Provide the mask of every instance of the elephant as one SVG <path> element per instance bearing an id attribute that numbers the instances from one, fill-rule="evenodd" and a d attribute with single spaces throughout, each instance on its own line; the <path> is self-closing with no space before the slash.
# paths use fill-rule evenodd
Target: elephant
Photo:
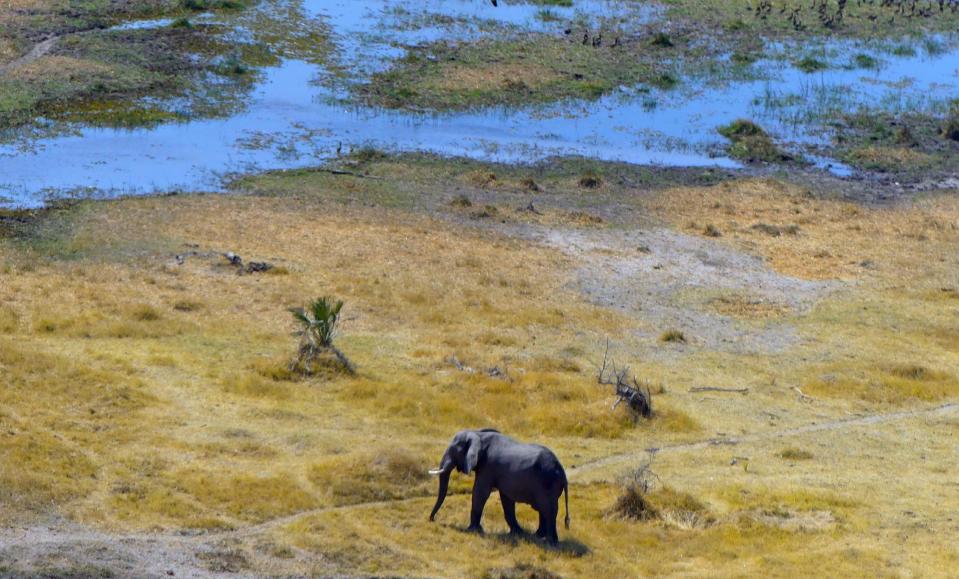
<path id="1" fill-rule="evenodd" d="M 516 519 L 515 503 L 529 504 L 539 513 L 539 527 L 535 535 L 553 545 L 558 544 L 557 520 L 560 494 L 565 494 L 566 507 L 565 526 L 568 530 L 570 524 L 567 476 L 555 453 L 543 446 L 521 443 L 492 429 L 461 431 L 455 435 L 441 460 L 440 467 L 429 471 L 431 475 L 439 475 L 438 497 L 430 515 L 430 522 L 434 520 L 446 497 L 450 476 L 454 468 L 465 474 L 476 473 L 472 494 L 472 504 L 469 531 L 482 533 L 481 519 L 486 502 L 493 490 L 498 489 L 506 521 L 512 535 L 523 535 L 524 531 Z"/>

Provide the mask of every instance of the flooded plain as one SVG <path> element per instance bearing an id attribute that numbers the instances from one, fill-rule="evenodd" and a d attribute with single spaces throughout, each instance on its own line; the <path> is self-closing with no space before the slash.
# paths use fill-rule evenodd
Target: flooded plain
<path id="1" fill-rule="evenodd" d="M 827 122 L 830 112 L 862 109 L 892 112 L 938 112 L 959 94 L 959 51 L 949 37 L 902 49 L 897 43 L 839 41 L 800 49 L 813 54 L 825 65 L 814 72 L 803 71 L 790 56 L 800 50 L 787 44 L 771 47 L 760 61 L 727 67 L 734 72 L 710 74 L 678 68 L 680 81 L 674 89 L 625 86 L 595 100 L 569 100 L 546 105 L 480 108 L 451 112 L 383 109 L 358 98 L 350 88 L 402 58 L 410 46 L 440 41 L 462 41 L 487 35 L 564 34 L 573 27 L 615 26 L 624 30 L 661 18 L 661 10 L 650 4 L 609 0 L 579 0 L 570 8 L 501 1 L 495 8 L 487 2 L 454 0 L 415 7 L 392 0 L 308 0 L 297 8 L 313 19 L 329 38 L 334 50 L 328 63 L 291 59 L 257 69 L 255 85 L 236 112 L 223 118 L 193 118 L 141 128 L 105 128 L 72 124 L 41 137 L 22 135 L 0 146 L 0 204 L 30 208 L 61 197 L 145 194 L 183 190 L 219 190 L 227 178 L 238 173 L 313 165 L 362 146 L 394 151 L 419 151 L 497 161 L 531 162 L 554 156 L 579 156 L 601 160 L 676 167 L 741 167 L 740 162 L 728 156 L 717 127 L 741 118 L 756 119 L 781 145 L 817 166 L 841 176 L 852 176 L 853 170 L 832 157 L 828 146 L 835 130 Z M 125 29 L 172 26 L 171 19 L 122 24 Z M 273 10 L 272 2 L 251 10 Z"/>

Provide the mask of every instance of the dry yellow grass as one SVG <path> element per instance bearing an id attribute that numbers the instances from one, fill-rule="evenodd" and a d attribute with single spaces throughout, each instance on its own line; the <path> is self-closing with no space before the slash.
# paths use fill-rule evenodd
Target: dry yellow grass
<path id="1" fill-rule="evenodd" d="M 88 60 L 62 56 L 44 56 L 23 65 L 11 68 L 6 74 L 12 78 L 29 82 L 49 82 L 53 80 L 71 81 L 83 79 L 87 77 L 105 77 L 114 73 L 110 66 Z"/>
<path id="2" fill-rule="evenodd" d="M 905 202 L 901 205 L 872 207 L 857 203 L 815 198 L 800 187 L 769 179 L 755 179 L 728 183 L 708 188 L 678 188 L 666 190 L 650 199 L 646 205 L 655 213 L 679 227 L 696 231 L 711 222 L 724 234 L 722 240 L 766 256 L 776 271 L 808 279 L 851 279 L 878 275 L 896 279 L 919 275 L 926 279 L 935 277 L 944 282 L 957 265 L 947 253 L 959 240 L 959 203 L 953 195 L 944 194 Z"/>
<path id="3" fill-rule="evenodd" d="M 310 197 L 184 196 L 89 203 L 49 217 L 26 239 L 0 241 L 0 521 L 26 523 L 52 511 L 107 531 L 194 530 L 216 533 L 268 524 L 235 540 L 253 572 L 407 574 L 468 577 L 524 565 L 571 576 L 706 575 L 944 575 L 959 562 L 948 543 L 955 530 L 946 513 L 959 506 L 947 493 L 955 462 L 955 418 L 913 419 L 895 423 L 660 452 L 653 467 L 669 490 L 655 495 L 667 515 L 646 522 L 608 516 L 620 492 L 620 470 L 647 458 L 642 449 L 716 437 L 735 436 L 956 399 L 959 392 L 959 300 L 940 290 L 950 263 L 937 260 L 957 248 L 954 203 L 945 197 L 881 209 L 811 199 L 770 182 L 750 181 L 708 190 L 674 190 L 648 202 L 662 217 L 684 228 L 690 220 L 715 223 L 725 234 L 713 240 L 768 255 L 773 268 L 807 277 L 849 276 L 859 281 L 826 296 L 809 311 L 780 312 L 734 295 L 711 307 L 758 324 L 788 318 L 801 340 L 784 352 L 765 355 L 691 350 L 662 359 L 634 361 L 639 375 L 668 384 L 655 400 L 658 419 L 635 426 L 594 379 L 606 335 L 629 353 L 645 312 L 599 307 L 572 290 L 578 264 L 557 251 L 480 226 L 471 228 L 406 211 L 351 207 Z M 485 537 L 466 534 L 469 479 L 455 475 L 451 496 L 436 525 L 426 522 L 435 484 L 424 476 L 456 429 L 492 425 L 520 438 L 550 444 L 570 471 L 573 527 L 558 552 L 508 538 L 495 496 L 487 508 Z M 327 293 L 347 300 L 339 347 L 359 365 L 359 376 L 329 381 L 296 379 L 283 369 L 296 344 L 288 308 Z M 239 275 L 216 253 L 228 251 L 284 267 L 284 275 Z M 749 385 L 747 396 L 688 395 L 686 385 Z M 801 232 L 775 237 L 751 229 L 754 222 L 789 224 L 798 206 Z M 841 257 L 808 264 L 803 256 L 823 249 Z M 854 267 L 847 262 L 867 258 L 881 264 L 875 271 Z M 534 513 L 523 506 L 518 514 L 525 527 L 535 527 Z M 785 459 L 784 448 L 809 452 L 805 460 Z M 591 461 L 627 451 L 636 455 L 608 463 Z M 902 264 L 910 279 L 894 283 L 893 271 Z M 496 365 L 509 379 L 485 375 Z M 177 266 L 175 254 L 198 251 Z M 731 204 L 728 212 L 711 207 L 719 200 Z M 800 399 L 791 387 L 798 386 L 812 401 Z"/>
<path id="4" fill-rule="evenodd" d="M 521 82 L 532 88 L 544 86 L 557 81 L 560 77 L 549 67 L 533 63 L 495 63 L 484 66 L 453 64 L 444 67 L 442 78 L 435 78 L 426 84 L 426 88 L 437 90 L 470 91 L 486 91 L 492 88 L 517 82 Z"/>

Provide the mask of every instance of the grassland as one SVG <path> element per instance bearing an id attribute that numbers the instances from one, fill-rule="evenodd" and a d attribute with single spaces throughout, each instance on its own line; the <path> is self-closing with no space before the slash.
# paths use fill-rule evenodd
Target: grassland
<path id="1" fill-rule="evenodd" d="M 959 211 L 952 195 L 927 196 L 876 207 L 790 181 L 685 172 L 682 182 L 651 170 L 570 160 L 526 168 L 368 153 L 342 161 L 363 178 L 314 170 L 265 174 L 237 181 L 234 196 L 190 195 L 76 203 L 31 214 L 4 215 L 0 246 L 0 519 L 10 540 L 0 550 L 4 574 L 102 569 L 109 554 L 136 544 L 132 569 L 149 570 L 149 556 L 161 545 L 167 564 L 199 573 L 296 574 L 356 573 L 442 576 L 635 575 L 947 575 L 956 565 L 953 485 L 955 412 L 909 414 L 959 399 L 959 287 L 955 278 Z M 434 483 L 425 476 L 454 431 L 486 425 L 554 447 L 570 472 L 573 526 L 557 550 L 509 538 L 494 500 L 487 509 L 485 538 L 465 533 L 469 480 L 454 476 L 455 492 L 436 525 L 426 522 Z M 339 346 L 360 368 L 356 378 L 298 379 L 284 370 L 297 345 L 288 309 L 327 293 L 347 300 Z M 618 360 L 664 390 L 655 399 L 656 419 L 635 424 L 594 379 L 608 337 Z M 615 510 L 625 473 L 647 461 L 649 447 L 661 448 L 652 464 L 661 481 L 649 498 L 658 515 L 635 521 Z M 227 251 L 277 265 L 273 273 L 240 275 L 220 254 Z M 56 558 L 16 536 L 40 522 Z M 657 275 L 683 281 L 662 293 L 630 292 Z M 742 271 L 742 285 L 723 285 L 723 259 Z M 748 387 L 748 394 L 694 393 L 697 386 Z M 851 417 L 891 414 L 887 421 L 846 423 Z M 682 331 L 686 342 L 659 341 L 667 330 Z M 520 508 L 520 519 L 529 528 L 534 513 Z"/>

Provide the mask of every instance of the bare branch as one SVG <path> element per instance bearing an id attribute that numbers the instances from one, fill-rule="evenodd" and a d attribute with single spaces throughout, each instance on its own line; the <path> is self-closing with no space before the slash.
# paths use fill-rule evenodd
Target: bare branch
<path id="1" fill-rule="evenodd" d="M 652 404 L 652 392 L 647 384 L 641 385 L 639 381 L 631 374 L 628 366 L 618 369 L 614 361 L 610 360 L 609 353 L 610 342 L 607 338 L 603 361 L 599 369 L 597 382 L 602 385 L 613 386 L 617 399 L 611 410 L 615 410 L 622 402 L 626 402 L 635 420 L 640 417 L 649 418 L 653 415 Z"/>

